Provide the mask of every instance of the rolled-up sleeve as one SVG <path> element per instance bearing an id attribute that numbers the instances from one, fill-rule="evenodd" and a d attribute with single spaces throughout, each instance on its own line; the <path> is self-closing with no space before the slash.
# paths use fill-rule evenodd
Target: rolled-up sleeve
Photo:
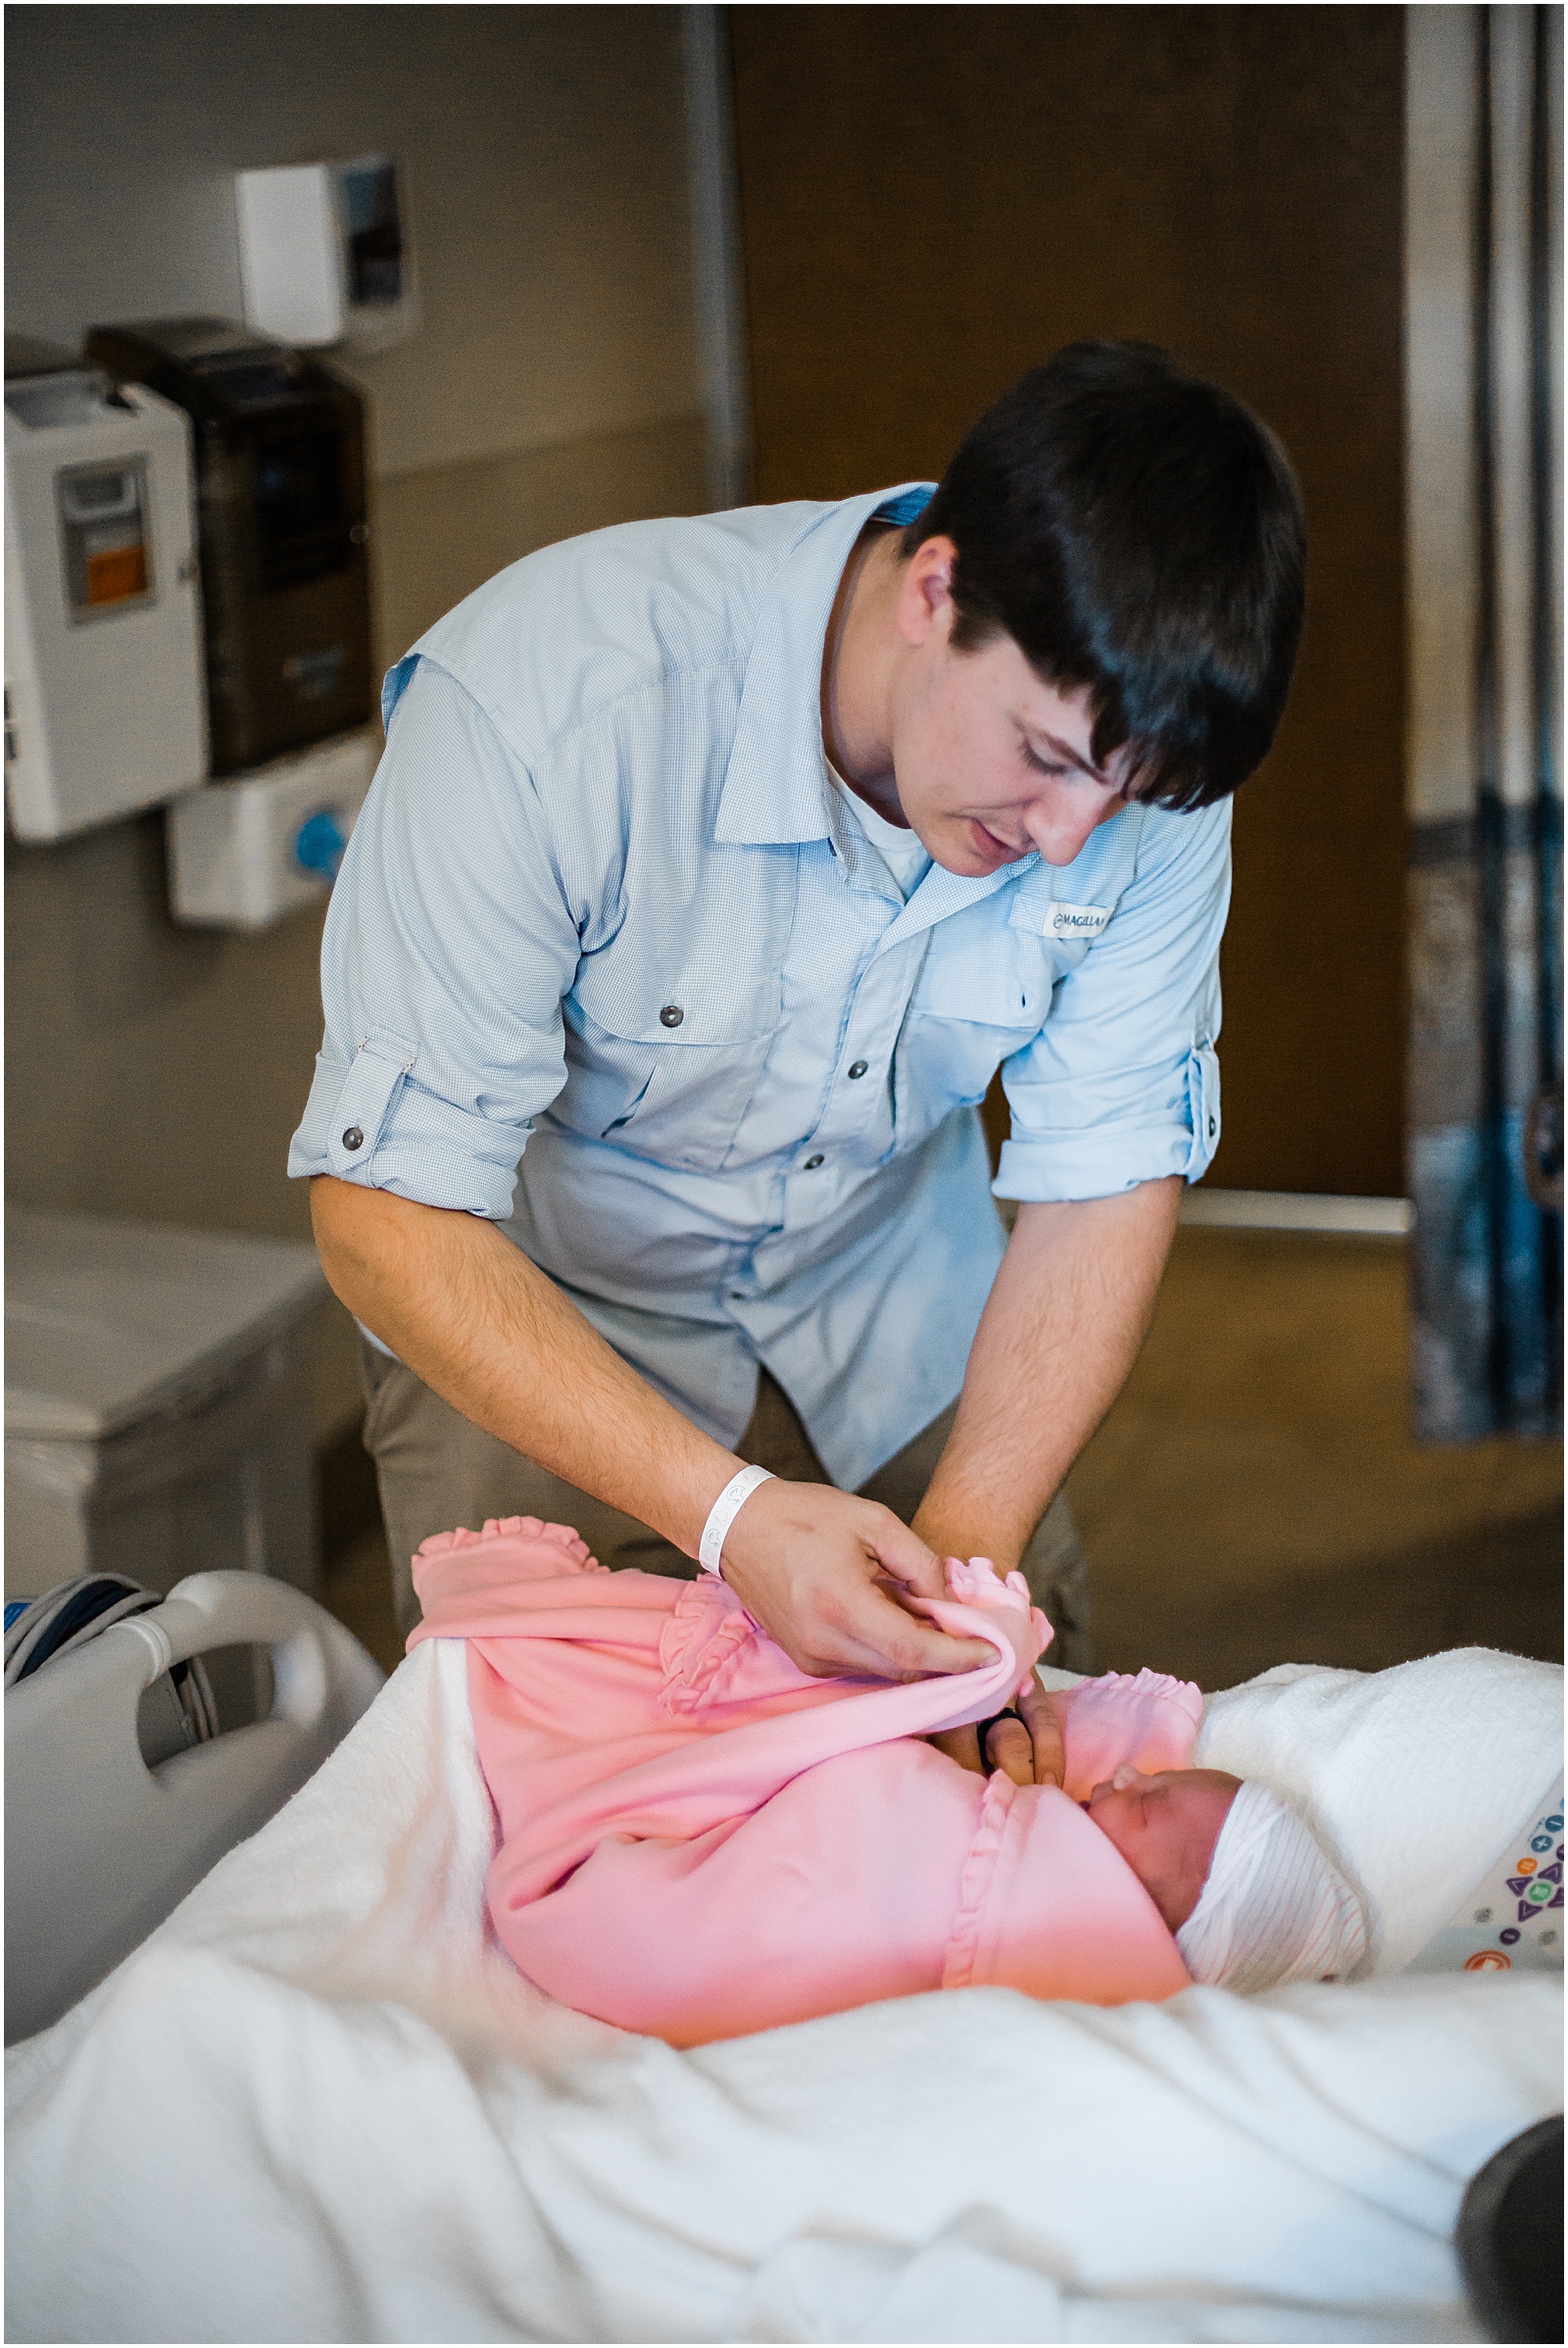
<path id="1" fill-rule="evenodd" d="M 555 1099 L 565 1079 L 561 1003 L 577 969 L 580 931 L 565 899 L 530 765 L 452 675 L 421 660 L 397 705 L 384 757 L 349 845 L 328 909 L 321 955 L 325 1035 L 304 1117 L 290 1148 L 288 1171 L 295 1178 L 324 1173 L 419 1201 L 500 1219 L 510 1214 L 517 1168 L 534 1118 Z"/>
<path id="2" fill-rule="evenodd" d="M 1012 1119 L 994 1187 L 997 1196 L 1023 1201 L 1071 1200 L 1111 1195 L 1171 1174 L 1196 1182 L 1212 1159 L 1220 1135 L 1219 1077 L 1215 1049 L 1220 1017 L 1219 950 L 1230 895 L 1230 804 L 1190 814 L 1152 812 L 1145 825 L 1138 866 L 1103 932 L 1054 989 L 1051 1012 L 1037 1037 L 1004 1065 L 1003 1078 Z"/>

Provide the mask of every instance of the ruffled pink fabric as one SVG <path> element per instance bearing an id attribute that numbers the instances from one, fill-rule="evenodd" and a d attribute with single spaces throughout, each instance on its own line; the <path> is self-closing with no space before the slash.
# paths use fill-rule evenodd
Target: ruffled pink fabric
<path id="1" fill-rule="evenodd" d="M 1145 1669 L 1134 1676 L 1110 1673 L 1068 1691 L 1064 1789 L 1076 1801 L 1083 1801 L 1127 1758 L 1130 1739 L 1137 1746 L 1138 1766 L 1148 1774 L 1189 1767 L 1202 1714 L 1202 1698 L 1198 1687 Z"/>
<path id="2" fill-rule="evenodd" d="M 987 1717 L 1007 1701 L 1051 1636 L 1017 1575 L 1002 1585 L 981 1561 L 958 1571 L 953 1598 L 920 1606 L 947 1631 L 986 1639 L 996 1660 L 975 1672 L 904 1685 L 802 1675 L 721 1582 L 605 1572 L 570 1529 L 515 1518 L 426 1541 L 414 1568 L 425 1619 L 411 1640 L 457 1636 L 468 1640 L 470 1701 L 479 1755 L 500 1821 L 488 1900 L 498 1935 L 523 1973 L 565 2002 L 624 2027 L 690 2046 L 901 1994 L 981 1981 L 1103 2002 L 1167 1995 L 1190 1979 L 1151 1899 L 1106 1839 L 1064 1792 L 968 1774 L 921 1740 L 930 1733 Z M 1146 1759 L 1168 1727 L 1147 1673 L 1124 1707 L 1129 1732 L 1115 1759 Z M 1117 1700 L 1085 1706 L 1082 1689 L 1067 1711 L 1069 1770 L 1082 1743 L 1102 1776 Z"/>

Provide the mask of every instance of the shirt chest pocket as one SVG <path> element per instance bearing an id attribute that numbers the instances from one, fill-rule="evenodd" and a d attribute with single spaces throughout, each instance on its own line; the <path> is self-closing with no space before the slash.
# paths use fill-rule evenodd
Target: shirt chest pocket
<path id="1" fill-rule="evenodd" d="M 672 954 L 654 966 L 610 948 L 580 963 L 575 984 L 564 1003 L 567 1083 L 550 1112 L 560 1124 L 662 1163 L 710 1172 L 721 1166 L 749 1105 L 778 1024 L 781 1003 L 780 973 L 738 954 L 727 972 L 708 958 L 695 967 Z"/>
<path id="2" fill-rule="evenodd" d="M 945 937 L 940 926 L 931 933 L 924 961 L 909 1002 L 910 1017 L 955 1021 L 996 1029 L 1036 1032 L 1049 1011 L 1051 989 L 1058 972 L 1046 941 L 1006 928 L 993 928 L 983 935 Z"/>
<path id="3" fill-rule="evenodd" d="M 945 937 L 943 924 L 932 931 L 904 1022 L 895 1066 L 895 1106 L 899 1147 L 907 1147 L 925 1136 L 952 1109 L 981 1101 L 999 1065 L 1033 1039 L 1048 1015 L 1055 970 L 1047 943 L 995 921 L 981 928 L 954 922 Z"/>

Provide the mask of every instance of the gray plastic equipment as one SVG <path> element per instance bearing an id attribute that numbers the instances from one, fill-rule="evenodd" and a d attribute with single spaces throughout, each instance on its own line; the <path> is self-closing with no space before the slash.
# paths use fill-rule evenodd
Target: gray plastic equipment
<path id="1" fill-rule="evenodd" d="M 63 1654 L 6 1692 L 6 2043 L 31 2035 L 60 2018 L 152 1932 L 221 1856 L 271 1817 L 307 1780 L 372 1701 L 384 1676 L 351 1634 L 304 1593 L 253 1573 L 224 1571 L 189 1576 L 155 1610 L 119 1622 L 78 1649 Z M 143 1693 L 178 1661 L 236 1644 L 264 1647 L 270 1655 L 272 1688 L 270 1715 L 148 1767 L 138 1743 L 137 1715 Z"/>
<path id="2" fill-rule="evenodd" d="M 10 1205 L 6 1207 L 5 1594 L 30 1596 L 81 1573 L 117 1571 L 163 1594 L 188 1573 L 219 1567 L 254 1570 L 315 1592 L 318 1543 L 313 1470 L 313 1352 L 327 1288 L 311 1245 Z"/>

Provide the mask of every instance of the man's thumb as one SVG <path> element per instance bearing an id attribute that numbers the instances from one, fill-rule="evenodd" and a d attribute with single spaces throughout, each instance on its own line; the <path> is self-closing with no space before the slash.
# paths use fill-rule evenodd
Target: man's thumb
<path id="1" fill-rule="evenodd" d="M 907 1590 L 926 1597 L 939 1598 L 948 1595 L 946 1563 L 895 1516 L 885 1510 L 886 1524 L 869 1536 L 868 1544 L 883 1570 Z"/>

